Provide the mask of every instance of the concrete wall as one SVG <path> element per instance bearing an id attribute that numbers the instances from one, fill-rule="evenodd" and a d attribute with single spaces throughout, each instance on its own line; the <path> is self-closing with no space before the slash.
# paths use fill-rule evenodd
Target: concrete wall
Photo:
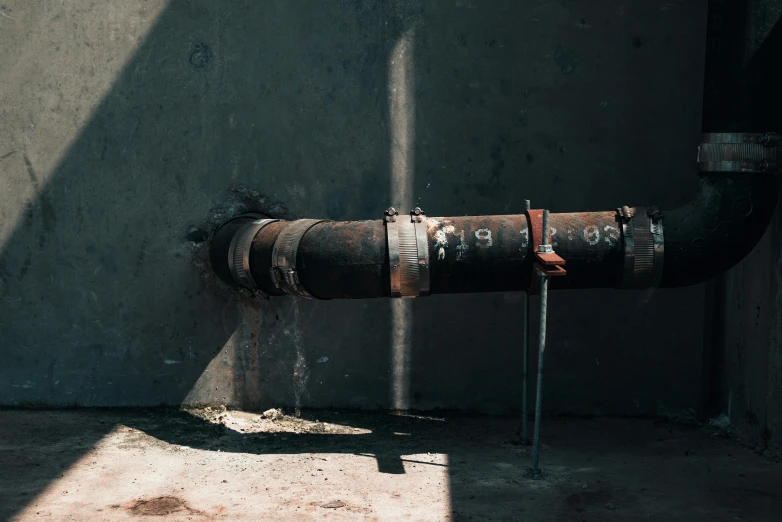
<path id="1" fill-rule="evenodd" d="M 377 218 L 388 205 L 420 205 L 431 215 L 519 213 L 525 198 L 555 211 L 604 210 L 627 204 L 677 206 L 690 197 L 696 185 L 691 167 L 700 120 L 705 2 L 482 1 L 300 2 L 276 1 L 139 0 L 70 2 L 5 0 L 0 12 L 0 404 L 148 405 L 220 401 L 251 408 L 273 405 L 444 408 L 508 410 L 520 405 L 520 294 L 433 297 L 405 305 L 388 301 L 314 302 L 279 299 L 255 309 L 238 305 L 234 297 L 206 288 L 190 260 L 193 247 L 185 233 L 223 199 L 228 185 L 243 184 L 284 202 L 298 215 L 336 219 Z M 680 414 L 700 401 L 703 287 L 655 292 L 583 291 L 552 295 L 545 406 L 554 413 Z"/>
<path id="2" fill-rule="evenodd" d="M 778 203 L 777 211 L 765 235 L 757 247 L 741 264 L 710 286 L 709 300 L 712 304 L 707 321 L 715 326 L 711 337 L 706 339 L 707 353 L 712 352 L 708 362 L 711 367 L 709 384 L 712 415 L 726 414 L 737 434 L 755 446 L 758 452 L 778 457 L 782 455 L 782 213 Z M 744 96 L 747 127 L 766 130 L 782 129 L 782 106 L 772 85 L 779 77 L 777 63 L 782 47 L 782 3 L 776 0 L 753 0 L 746 5 L 750 13 L 746 36 L 745 55 L 747 66 L 743 89 L 752 96 Z"/>
<path id="3" fill-rule="evenodd" d="M 758 451 L 777 457 L 782 455 L 782 213 L 778 209 L 771 225 L 755 251 L 725 277 L 717 287 L 721 320 L 717 323 L 717 352 L 714 358 L 718 408 L 713 413 L 726 415 L 739 435 L 754 445 Z"/>

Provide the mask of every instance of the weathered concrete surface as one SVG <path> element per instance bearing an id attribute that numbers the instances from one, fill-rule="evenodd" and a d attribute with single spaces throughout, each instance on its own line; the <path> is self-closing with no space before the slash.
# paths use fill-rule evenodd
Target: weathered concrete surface
<path id="1" fill-rule="evenodd" d="M 223 402 L 253 408 L 277 405 L 388 407 L 395 389 L 405 389 L 407 406 L 506 410 L 519 407 L 520 389 L 520 295 L 478 295 L 421 300 L 396 317 L 388 301 L 310 303 L 281 299 L 256 310 L 240 308 L 233 297 L 207 288 L 191 264 L 187 228 L 202 221 L 232 183 L 247 185 L 288 204 L 296 214 L 337 219 L 372 218 L 404 196 L 436 215 L 522 212 L 524 198 L 557 211 L 610 209 L 623 204 L 656 204 L 670 209 L 688 198 L 695 187 L 691 169 L 700 119 L 705 2 L 496 1 L 310 2 L 305 9 L 293 2 L 148 0 L 60 2 L 5 0 L 0 18 L 0 340 L 0 404 L 144 405 Z M 554 413 L 678 414 L 698 404 L 703 290 L 695 288 L 675 291 L 558 293 L 552 296 L 546 407 Z M 403 374 L 394 382 L 391 345 L 404 347 Z M 405 136 L 405 154 L 396 150 L 398 136 Z M 411 175 L 393 182 L 392 168 Z M 394 96 L 389 82 L 409 91 Z"/>
<path id="2" fill-rule="evenodd" d="M 778 457 L 782 456 L 782 211 L 778 203 L 777 211 L 761 242 L 745 260 L 714 284 L 712 302 L 716 304 L 708 320 L 714 329 L 713 339 L 706 339 L 712 353 L 710 363 L 713 367 L 710 384 L 713 415 L 726 414 L 737 432 L 755 445 L 757 452 Z M 773 129 L 782 128 L 782 102 L 764 103 L 769 97 L 769 78 L 779 76 L 775 65 L 782 48 L 782 3 L 772 0 L 753 0 L 749 4 L 753 11 L 745 51 L 747 58 L 748 84 L 744 89 L 752 93 L 745 102 L 753 128 Z"/>
<path id="3" fill-rule="evenodd" d="M 756 445 L 757 451 L 776 457 L 782 456 L 782 317 L 782 231 L 782 213 L 779 208 L 768 230 L 756 249 L 738 266 L 727 274 L 719 288 L 722 324 L 715 325 L 718 330 L 716 345 L 714 387 L 719 407 L 714 413 L 725 413 L 739 434 Z"/>
<path id="4" fill-rule="evenodd" d="M 727 520 L 778 521 L 782 502 L 782 467 L 710 431 L 645 420 L 554 420 L 545 424 L 542 463 L 547 479 L 538 482 L 523 477 L 530 460 L 526 448 L 509 443 L 518 420 L 497 418 L 395 416 L 375 413 L 304 412 L 304 419 L 259 420 L 259 416 L 233 411 L 196 416 L 182 412 L 20 411 L 0 412 L 0 517 L 4 520 L 126 520 L 142 514 L 158 514 L 160 520 L 413 520 L 659 521 L 684 520 L 689 522 Z"/>

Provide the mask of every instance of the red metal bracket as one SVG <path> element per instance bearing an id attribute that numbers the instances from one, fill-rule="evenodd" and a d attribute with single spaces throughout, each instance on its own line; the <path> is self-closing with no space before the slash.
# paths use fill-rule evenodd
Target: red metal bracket
<path id="1" fill-rule="evenodd" d="M 567 272 L 563 267 L 566 263 L 566 261 L 555 253 L 541 253 L 535 252 L 536 261 L 534 264 L 535 269 L 538 270 L 548 276 L 563 276 L 567 274 Z"/>
<path id="2" fill-rule="evenodd" d="M 554 252 L 550 253 L 538 253 L 539 246 L 542 242 L 543 234 L 543 222 L 542 224 L 544 210 L 535 210 L 524 211 L 528 221 L 529 239 L 535 258 L 529 286 L 525 291 L 531 295 L 539 295 L 539 279 L 536 275 L 538 270 L 549 276 L 563 276 L 567 274 L 566 270 L 562 267 L 566 264 L 566 261 Z M 552 240 L 550 232 L 548 230 L 549 235 L 548 240 L 548 244 L 552 244 Z"/>

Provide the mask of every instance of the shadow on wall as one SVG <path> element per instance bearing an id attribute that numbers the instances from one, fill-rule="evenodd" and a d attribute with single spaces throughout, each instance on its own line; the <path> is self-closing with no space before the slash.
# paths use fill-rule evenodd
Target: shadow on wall
<path id="1" fill-rule="evenodd" d="M 723 413 L 729 416 L 733 426 L 743 439 L 755 444 L 757 450 L 771 456 L 782 456 L 782 401 L 779 397 L 782 390 L 782 323 L 780 319 L 780 256 L 782 252 L 782 205 L 778 204 L 775 215 L 763 238 L 752 252 L 735 268 L 715 281 L 713 323 L 721 326 L 714 330 L 714 346 L 710 361 L 710 414 L 715 417 Z M 758 1 L 756 6 L 749 40 L 755 42 L 744 51 L 748 58 L 742 78 L 727 77 L 724 99 L 739 99 L 741 103 L 735 110 L 733 128 L 780 132 L 782 128 L 782 103 L 773 88 L 780 76 L 776 62 L 782 48 L 782 25 L 779 6 L 775 4 L 766 9 L 759 9 L 766 2 Z M 741 37 L 745 38 L 743 26 L 739 26 Z"/>
<path id="2" fill-rule="evenodd" d="M 376 188 L 388 186 L 386 111 L 386 58 L 401 21 L 394 8 L 323 2 L 302 11 L 285 2 L 234 2 L 229 9 L 208 1 L 171 1 L 52 174 L 42 175 L 37 165 L 49 162 L 46 145 L 30 134 L 0 153 L 4 173 L 34 187 L 38 197 L 21 210 L 15 232 L 5 239 L 0 262 L 0 325 L 4 345 L 0 358 L 0 402 L 7 404 L 122 406 L 215 402 L 251 407 L 294 402 L 293 367 L 302 345 L 319 347 L 318 339 L 329 338 L 328 355 L 344 351 L 345 375 L 357 361 L 379 369 L 388 368 L 381 350 L 366 352 L 350 333 L 356 323 L 368 327 L 363 342 L 386 347 L 387 302 L 320 305 L 283 299 L 264 304 L 259 332 L 257 311 L 238 306 L 233 295 L 207 288 L 190 261 L 194 244 L 187 240 L 188 227 L 200 223 L 232 183 L 260 187 L 272 198 L 287 200 L 294 212 L 340 219 L 379 215 L 386 204 L 386 194 Z M 356 405 L 373 407 L 386 403 L 385 391 L 355 399 Z M 62 35 L 57 48 L 77 44 L 81 27 L 73 34 Z M 21 206 L 10 192 L 4 206 Z M 31 8 L 25 17 L 48 16 Z M 309 323 L 314 313 L 319 317 L 314 328 Z M 64 139 L 74 130 L 64 126 Z"/>
<path id="3" fill-rule="evenodd" d="M 288 2 L 216 2 L 176 0 L 167 3 L 145 38 L 83 128 L 63 123 L 61 142 L 73 142 L 50 174 L 39 166 L 56 162 L 47 143 L 39 141 L 26 118 L 47 119 L 43 103 L 14 109 L 6 124 L 24 133 L 1 144 L 0 167 L 8 185 L 2 196 L 5 219 L 20 215 L 13 232 L 2 238 L 0 257 L 0 405 L 135 406 L 189 403 L 225 403 L 250 409 L 307 402 L 308 382 L 316 405 L 337 402 L 358 407 L 384 407 L 388 398 L 388 302 L 322 304 L 282 299 L 263 304 L 263 313 L 237 304 L 233 295 L 208 288 L 190 260 L 194 246 L 187 238 L 189 227 L 200 223 L 233 183 L 262 188 L 271 197 L 287 201 L 294 212 L 340 219 L 380 216 L 387 203 L 388 170 L 387 105 L 387 56 L 405 16 L 397 3 L 316 2 L 303 9 Z M 58 31 L 52 38 L 18 31 L 43 59 L 68 48 L 72 54 L 84 44 L 100 47 L 133 24 L 104 24 L 99 16 L 112 7 L 93 1 L 94 13 L 76 22 L 70 5 L 21 4 L 2 22 L 50 25 Z M 80 92 L 59 92 L 56 77 L 46 84 L 22 86 L 61 99 L 79 98 Z M 31 467 L 18 472 L 39 474 L 42 489 L 53 477 Z M 98 432 L 84 435 L 85 452 L 103 435 Z M 112 61 L 111 48 L 105 49 L 95 67 Z M 37 194 L 26 206 L 22 187 Z M 140 2 L 136 15 L 145 16 Z M 364 327 L 359 341 L 356 326 Z"/>
<path id="4" fill-rule="evenodd" d="M 432 214 L 520 212 L 524 196 L 558 210 L 611 207 L 643 196 L 669 208 L 687 195 L 671 192 L 662 175 L 679 185 L 690 152 L 682 145 L 699 118 L 694 107 L 700 91 L 698 9 L 669 12 L 650 2 L 629 12 L 593 7 L 587 20 L 577 5 L 459 2 L 453 10 L 405 0 L 390 3 L 328 2 L 303 10 L 287 2 L 213 2 L 173 0 L 166 7 L 53 173 L 42 173 L 38 165 L 52 163 L 48 148 L 30 131 L 25 119 L 38 105 L 16 109 L 9 123 L 25 134 L 0 154 L 11 183 L 5 203 L 22 214 L 13 233 L 5 239 L 1 260 L 0 319 L 5 349 L 0 356 L 0 403 L 108 406 L 220 402 L 252 408 L 270 405 L 381 407 L 388 404 L 391 315 L 387 301 L 323 303 L 280 299 L 263 306 L 261 321 L 244 321 L 256 313 L 236 306 L 233 296 L 206 289 L 191 264 L 187 227 L 200 222 L 233 182 L 261 188 L 269 197 L 286 201 L 295 213 L 342 220 L 378 216 L 398 196 L 389 194 L 392 151 L 399 147 L 390 131 L 388 83 L 392 52 L 401 35 L 414 24 L 414 165 L 409 198 Z M 669 304 L 700 301 L 701 290 L 687 289 L 656 294 L 586 292 L 558 299 L 553 316 L 568 320 L 551 331 L 552 359 L 576 346 L 580 359 L 556 378 L 572 386 L 560 389 L 550 407 L 572 413 L 655 413 L 658 400 L 675 410 L 694 404 L 698 385 L 688 385 L 699 358 L 682 363 L 680 347 L 699 344 L 700 321 L 682 320 L 675 340 L 662 330 L 638 340 L 633 355 L 637 367 L 661 366 L 678 356 L 667 386 L 638 384 L 635 373 L 608 372 L 605 360 L 624 362 L 627 350 L 615 340 L 651 322 L 674 320 Z M 414 303 L 413 324 L 402 338 L 414 337 L 412 407 L 463 407 L 507 410 L 520 395 L 518 338 L 519 296 L 502 294 L 434 298 Z M 62 28 L 55 41 L 38 40 L 37 54 L 80 45 L 85 30 L 103 30 L 107 39 L 124 26 L 67 25 L 68 5 L 54 15 L 26 2 L 16 20 L 53 17 L 44 24 Z M 662 153 L 656 166 L 638 169 L 635 135 L 655 123 L 661 130 L 649 138 Z M 637 39 L 650 21 L 664 21 L 672 33 L 654 40 Z M 79 93 L 61 92 L 56 81 L 23 87 L 67 100 Z M 25 209 L 17 200 L 22 184 L 39 194 Z M 633 398 L 593 386 L 610 378 Z M 682 86 L 674 91 L 659 89 L 672 78 Z M 609 328 L 595 327 L 616 316 L 623 319 Z M 307 368 L 290 379 L 303 358 Z M 597 400 L 585 405 L 584 388 Z M 617 173 L 637 169 L 636 178 Z M 599 313 L 588 305 L 603 300 Z M 586 338 L 595 351 L 581 349 Z M 62 133 L 75 132 L 66 121 Z"/>
<path id="5" fill-rule="evenodd" d="M 258 187 L 270 197 L 286 201 L 295 213 L 334 219 L 364 219 L 380 216 L 396 195 L 389 195 L 391 152 L 387 91 L 390 52 L 409 23 L 419 24 L 415 46 L 415 176 L 410 197 L 432 214 L 520 212 L 524 196 L 558 210 L 610 208 L 644 194 L 664 206 L 675 206 L 681 195 L 669 192 L 666 181 L 680 182 L 678 151 L 697 117 L 687 99 L 682 110 L 671 110 L 668 94 L 650 81 L 670 73 L 684 87 L 669 96 L 698 98 L 700 71 L 665 39 L 636 47 L 631 32 L 652 31 L 646 20 L 667 24 L 680 47 L 701 41 L 692 12 L 661 13 L 656 2 L 625 15 L 606 8 L 584 16 L 590 2 L 568 8 L 547 2 L 456 3 L 456 9 L 442 9 L 413 0 L 389 2 L 316 2 L 302 9 L 290 2 L 171 0 L 166 6 L 85 127 L 77 129 L 61 114 L 63 136 L 73 143 L 50 174 L 39 167 L 57 162 L 31 129 L 28 118 L 47 119 L 37 99 L 28 107 L 8 107 L 8 125 L 23 133 L 0 152 L 0 167 L 10 183 L 2 201 L 6 217 L 20 216 L 0 255 L 0 404 L 123 406 L 215 402 L 250 408 L 278 405 L 381 407 L 388 406 L 391 315 L 388 301 L 316 302 L 281 299 L 263 305 L 263 314 L 237 305 L 232 295 L 208 289 L 190 261 L 193 246 L 186 234 L 218 203 L 230 183 Z M 519 398 L 518 297 L 509 295 L 474 295 L 416 301 L 412 329 L 400 337 L 412 337 L 412 407 L 459 406 L 505 410 Z M 567 412 L 650 412 L 659 393 L 676 408 L 695 403 L 684 376 L 693 374 L 693 361 L 681 361 L 662 392 L 659 378 L 641 390 L 632 372 L 596 390 L 623 360 L 624 346 L 613 341 L 627 332 L 594 328 L 594 323 L 626 314 L 622 327 L 633 333 L 648 321 L 667 323 L 666 303 L 699 302 L 700 291 L 684 290 L 661 297 L 635 293 L 616 294 L 597 311 L 571 319 L 572 308 L 588 309 L 605 294 L 585 292 L 575 301 L 560 301 L 562 326 L 552 330 L 552 362 L 564 350 L 550 407 Z M 125 27 L 72 16 L 69 4 L 20 3 L 12 21 L 57 29 L 56 37 L 20 32 L 46 60 L 60 50 L 102 45 Z M 701 325 L 688 323 L 675 340 L 660 332 L 638 339 L 634 362 L 639 367 L 662 366 L 684 346 L 697 345 Z M 655 166 L 630 177 L 618 174 L 638 167 L 634 132 L 657 122 L 656 149 L 664 151 Z M 56 79 L 19 88 L 68 101 L 80 93 L 60 91 Z M 596 87 L 623 73 L 627 86 L 620 82 L 605 94 Z M 624 151 L 587 162 L 592 150 Z M 98 14 L 107 5 L 97 0 L 83 4 Z M 38 195 L 25 205 L 21 185 Z M 586 29 L 610 27 L 600 40 Z M 628 109 L 636 120 L 618 126 Z M 89 28 L 103 35 L 83 42 Z M 672 120 L 659 122 L 661 106 Z M 581 349 L 586 338 L 598 352 Z M 628 81 L 627 66 L 640 78 Z M 638 88 L 650 95 L 638 103 Z M 110 48 L 101 59 L 111 62 Z"/>

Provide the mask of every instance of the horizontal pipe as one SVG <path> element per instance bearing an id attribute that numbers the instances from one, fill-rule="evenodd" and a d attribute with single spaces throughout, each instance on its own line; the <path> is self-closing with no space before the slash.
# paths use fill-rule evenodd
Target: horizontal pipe
<path id="1" fill-rule="evenodd" d="M 732 267 L 752 249 L 764 232 L 774 211 L 779 182 L 774 175 L 735 173 L 702 175 L 699 195 L 694 201 L 676 210 L 662 212 L 664 229 L 664 269 L 660 287 L 676 287 L 696 284 L 714 277 Z M 527 215 L 438 217 L 427 219 L 427 237 L 429 249 L 430 294 L 490 292 L 526 290 L 531 284 L 533 256 Z M 316 298 L 327 299 L 389 297 L 391 293 L 385 223 L 381 220 L 318 223 L 304 234 L 298 247 L 295 270 L 302 286 Z M 551 289 L 617 288 L 622 285 L 625 254 L 625 242 L 617 211 L 600 212 L 550 213 L 550 224 L 554 251 L 567 261 L 567 275 L 551 279 Z M 253 240 L 249 255 L 252 276 L 261 291 L 268 295 L 283 295 L 283 291 L 276 287 L 271 275 L 273 246 L 280 232 L 289 222 L 280 221 L 264 226 Z M 217 275 L 227 283 L 236 286 L 228 267 L 228 246 L 232 237 L 246 220 L 238 219 L 221 228 L 212 239 L 212 264 Z"/>
<path id="2" fill-rule="evenodd" d="M 632 212 L 644 212 L 646 208 L 617 211 L 550 214 L 552 239 L 554 251 L 566 261 L 567 275 L 551 278 L 550 289 L 641 287 L 647 285 L 678 287 L 696 284 L 713 278 L 733 267 L 755 247 L 767 228 L 776 207 L 779 190 L 779 178 L 769 173 L 737 172 L 701 172 L 697 198 L 678 209 L 662 212 L 661 224 L 656 213 L 633 217 Z M 764 17 L 762 3 L 726 2 L 709 2 L 709 42 L 706 48 L 703 128 L 705 132 L 733 131 L 737 127 L 758 129 L 778 126 L 782 112 L 778 96 L 773 96 L 773 83 L 764 79 L 778 56 L 776 40 L 769 38 L 756 50 L 754 20 Z M 437 294 L 523 290 L 531 287 L 533 256 L 527 215 L 427 218 L 429 293 Z M 386 226 L 382 220 L 343 222 L 322 222 L 309 229 L 300 239 L 294 267 L 299 282 L 312 296 L 323 299 L 387 297 L 391 295 Z M 249 252 L 249 268 L 260 293 L 271 296 L 285 294 L 271 278 L 274 245 L 286 222 L 276 222 L 263 227 L 254 239 Z M 238 286 L 229 266 L 228 253 L 233 236 L 251 219 L 237 219 L 220 228 L 212 238 L 210 255 L 215 273 L 229 285 Z M 407 256 L 405 268 L 410 269 L 412 258 Z"/>

